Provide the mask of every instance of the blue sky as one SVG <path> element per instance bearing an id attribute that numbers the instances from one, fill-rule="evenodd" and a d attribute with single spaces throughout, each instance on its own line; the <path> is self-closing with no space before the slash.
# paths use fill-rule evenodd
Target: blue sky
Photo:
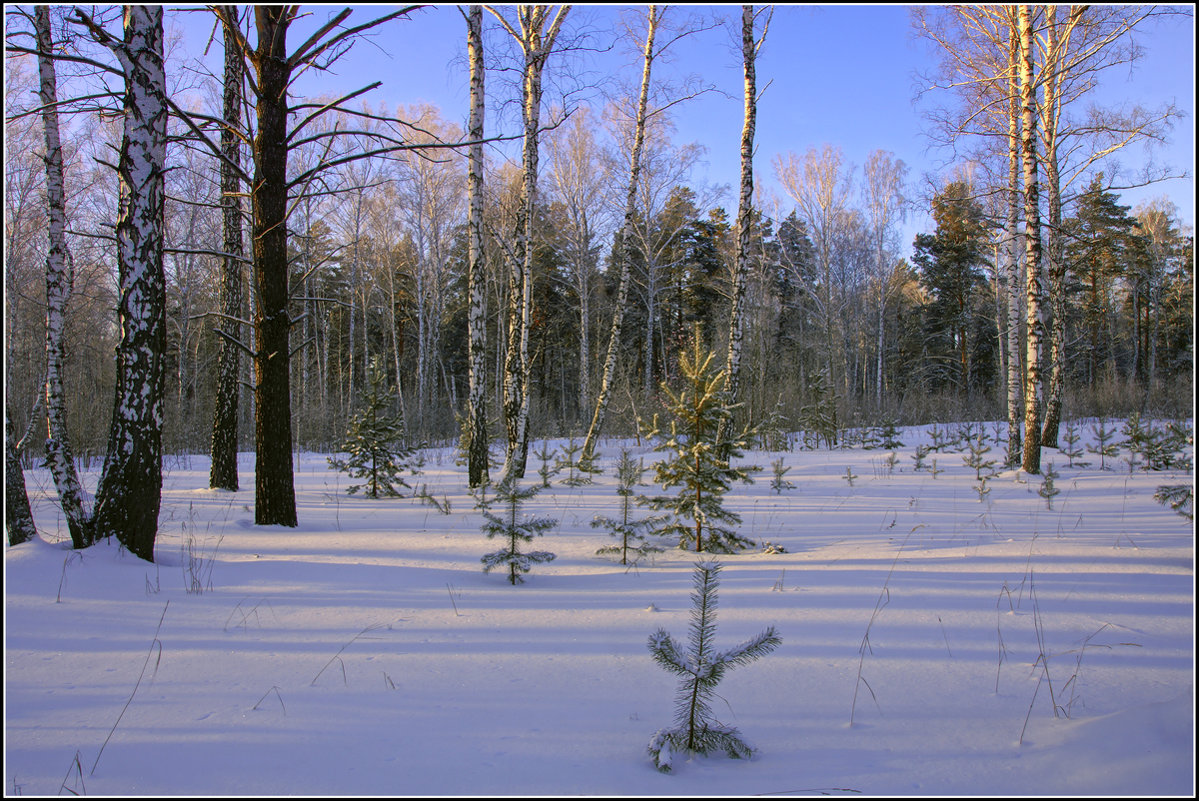
<path id="1" fill-rule="evenodd" d="M 922 189 L 924 175 L 944 172 L 946 153 L 929 149 L 921 105 L 916 103 L 917 72 L 930 70 L 936 60 L 928 42 L 915 38 L 907 6 L 892 5 L 856 6 L 778 5 L 757 68 L 759 88 L 766 87 L 758 108 L 755 166 L 759 187 L 785 197 L 773 178 L 773 156 L 790 150 L 798 154 L 827 142 L 841 148 L 848 162 L 860 167 L 873 149 L 886 149 L 907 163 L 914 193 Z M 335 67 L 338 74 L 314 73 L 296 86 L 302 94 L 349 91 L 378 79 L 384 84 L 367 96 L 373 104 L 434 102 L 448 120 L 465 121 L 468 102 L 465 57 L 465 24 L 456 6 L 432 6 L 414 13 L 409 21 L 391 22 L 368 42 L 361 42 Z M 1127 205 L 1166 194 L 1177 206 L 1183 223 L 1194 224 L 1194 18 L 1171 18 L 1148 25 L 1137 35 L 1147 53 L 1134 69 L 1117 68 L 1104 73 L 1098 97 L 1105 103 L 1139 102 L 1152 107 L 1170 99 L 1188 114 L 1175 125 L 1170 146 L 1157 149 L 1153 157 L 1189 174 L 1186 178 L 1120 194 Z M 724 92 L 706 94 L 682 106 L 676 116 L 678 142 L 701 142 L 708 148 L 707 162 L 693 178 L 735 187 L 739 169 L 739 140 L 742 121 L 742 81 L 740 55 L 733 31 L 739 32 L 739 5 L 676 7 L 676 11 L 702 12 L 731 23 L 682 40 L 669 63 L 655 73 L 669 78 L 694 73 Z M 640 7 L 585 5 L 572 9 L 571 24 L 585 23 L 598 43 L 610 43 L 612 23 L 622 11 Z M 624 71 L 627 80 L 635 81 L 639 71 L 638 55 L 617 51 L 582 56 L 587 68 L 607 77 Z M 311 6 L 312 17 L 297 25 L 290 36 L 293 46 L 341 6 Z M 913 235 L 931 225 L 925 215 L 913 214 L 901 233 L 904 254 L 908 253 Z M 385 6 L 357 7 L 348 24 L 358 24 L 382 13 Z M 1144 159 L 1143 147 L 1127 148 L 1119 158 L 1128 166 Z M 190 34 L 211 24 L 207 15 L 193 14 L 186 27 Z M 736 192 L 731 187 L 723 202 L 727 209 L 735 212 Z M 487 133 L 495 135 L 499 115 L 490 113 Z M 502 90 L 494 76 L 488 87 L 493 96 Z M 509 118 L 502 133 L 515 133 L 515 122 Z"/>

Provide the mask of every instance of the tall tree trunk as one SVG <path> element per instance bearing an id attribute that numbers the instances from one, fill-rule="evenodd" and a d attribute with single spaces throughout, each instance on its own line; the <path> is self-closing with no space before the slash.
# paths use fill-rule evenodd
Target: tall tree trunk
<path id="1" fill-rule="evenodd" d="M 469 271 L 468 276 L 469 309 L 468 314 L 468 351 L 469 357 L 467 425 L 468 439 L 468 482 L 470 487 L 479 487 L 489 480 L 486 398 L 486 308 L 483 239 L 483 182 L 484 164 L 483 155 L 485 74 L 482 32 L 482 5 L 470 6 L 468 21 L 468 53 L 470 65 L 470 113 L 468 138 L 475 143 L 469 147 L 468 198 Z"/>
<path id="2" fill-rule="evenodd" d="M 570 6 L 560 6 L 555 13 L 547 6 L 520 6 L 517 10 L 520 29 L 519 33 L 501 15 L 496 15 L 520 45 L 524 57 L 522 98 L 524 123 L 522 201 L 517 220 L 516 243 L 510 279 L 509 343 L 505 367 L 505 416 L 508 439 L 508 449 L 502 476 L 523 477 L 525 473 L 529 440 L 531 365 L 528 349 L 532 314 L 533 274 L 537 193 L 538 145 L 543 70 Z"/>
<path id="3" fill-rule="evenodd" d="M 1020 156 L 1019 61 L 1020 46 L 1014 8 L 1012 9 L 1009 51 L 1008 162 L 1007 211 L 1004 250 L 1007 275 L 1007 328 L 1004 344 L 1007 350 L 1007 396 L 1008 440 L 1006 454 L 1006 466 L 1013 467 L 1020 463 L 1022 453 L 1021 418 L 1023 409 L 1021 403 L 1022 374 L 1020 354 L 1020 284 L 1018 247 L 1019 243 Z"/>
<path id="4" fill-rule="evenodd" d="M 734 269 L 729 340 L 726 367 L 727 378 L 725 390 L 730 402 L 735 402 L 739 391 L 744 330 L 744 303 L 749 265 L 753 215 L 753 146 L 756 122 L 756 58 L 757 44 L 754 33 L 754 10 L 752 5 L 744 5 L 742 9 L 742 45 L 744 88 L 744 113 L 740 152 L 741 164 L 736 264 Z M 723 459 L 727 460 L 729 440 L 732 434 L 733 421 L 731 415 L 722 420 L 717 436 L 717 442 Z"/>
<path id="5" fill-rule="evenodd" d="M 1022 145 L 1026 249 L 1027 339 L 1024 393 L 1025 401 L 1025 432 L 1022 467 L 1029 474 L 1040 474 L 1041 445 L 1040 440 L 1042 370 L 1041 365 L 1041 347 L 1045 337 L 1041 308 L 1044 293 L 1042 277 L 1038 169 L 1036 86 L 1034 82 L 1032 21 L 1029 5 L 1019 5 L 1018 13 L 1021 46 L 1020 85 L 1022 116 Z"/>
<path id="6" fill-rule="evenodd" d="M 9 545 L 16 545 L 35 539 L 37 533 L 33 520 L 22 469 L 20 462 L 15 432 L 6 401 L 5 416 L 5 457 L 6 461 L 5 482 L 5 524 Z"/>
<path id="7" fill-rule="evenodd" d="M 1058 134 L 1061 109 L 1062 70 L 1070 34 L 1082 13 L 1082 6 L 1070 7 L 1068 13 L 1070 18 L 1065 27 L 1065 36 L 1060 36 L 1056 6 L 1046 6 L 1048 42 L 1045 55 L 1047 72 L 1044 83 L 1043 124 L 1044 128 L 1046 183 L 1048 222 L 1046 237 L 1050 301 L 1052 314 L 1049 335 L 1049 373 L 1041 438 L 1042 447 L 1057 448 L 1064 388 L 1065 332 L 1066 311 L 1065 265 L 1061 227 L 1062 207 L 1058 155 Z"/>
<path id="8" fill-rule="evenodd" d="M 244 68 L 240 47 L 227 29 L 224 35 L 224 63 L 223 106 L 224 128 L 221 134 L 221 147 L 227 161 L 221 161 L 221 198 L 223 229 L 223 255 L 220 285 L 222 317 L 219 324 L 222 338 L 218 361 L 211 444 L 210 488 L 236 491 L 239 486 L 237 466 L 240 346 L 242 308 L 243 254 L 240 188 L 237 166 L 240 162 L 239 136 Z M 231 7 L 225 12 L 236 19 L 238 11 Z"/>
<path id="9" fill-rule="evenodd" d="M 126 6 L 123 43 L 111 45 L 125 73 L 124 132 L 118 170 L 120 195 L 116 229 L 119 285 L 118 318 L 121 335 L 117 348 L 115 401 L 104 468 L 98 486 L 94 525 L 96 538 L 113 536 L 137 557 L 153 562 L 162 484 L 162 431 L 166 344 L 165 305 L 165 278 L 163 266 L 164 186 L 167 122 L 166 86 L 163 58 L 163 8 L 152 6 Z"/>
<path id="10" fill-rule="evenodd" d="M 620 276 L 606 356 L 591 422 L 582 447 L 582 458 L 591 460 L 604 422 L 613 383 L 630 283 L 630 266 L 629 249 L 635 223 L 636 195 L 639 184 L 646 121 L 648 112 L 648 98 L 654 55 L 655 32 L 664 12 L 657 5 L 649 5 L 647 12 L 647 29 L 643 55 L 643 70 L 634 131 L 633 148 L 630 157 L 629 177 L 626 189 L 623 223 L 614 240 L 614 254 L 620 267 Z M 653 316 L 651 311 L 647 326 L 646 373 L 650 371 Z M 653 300 L 651 292 L 651 310 Z"/>
<path id="11" fill-rule="evenodd" d="M 257 338 L 254 358 L 256 469 L 255 523 L 261 525 L 297 526 L 293 474 L 289 367 L 288 261 L 286 244 L 288 83 L 292 75 L 286 51 L 286 36 L 291 12 L 283 6 L 258 6 L 254 9 L 259 40 L 255 57 L 258 79 L 257 130 L 253 145 L 255 168 L 252 202 L 253 215 L 252 238 L 256 306 L 253 320 Z"/>
<path id="12" fill-rule="evenodd" d="M 48 245 L 46 261 L 46 330 L 45 347 L 47 367 L 45 390 L 47 426 L 46 459 L 57 489 L 73 547 L 85 548 L 93 542 L 92 522 L 83 502 L 83 492 L 76 469 L 66 423 L 65 391 L 62 374 L 64 355 L 63 339 L 67 305 L 73 288 L 73 263 L 66 239 L 64 174 L 57 107 L 56 74 L 52 56 L 53 48 L 49 6 L 36 6 L 35 23 L 39 49 L 40 97 L 44 130 Z"/>

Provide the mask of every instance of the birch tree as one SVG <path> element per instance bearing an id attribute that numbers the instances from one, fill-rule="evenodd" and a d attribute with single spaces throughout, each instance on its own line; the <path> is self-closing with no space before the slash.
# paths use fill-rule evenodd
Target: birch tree
<path id="1" fill-rule="evenodd" d="M 504 413 L 508 444 L 502 477 L 524 477 L 527 458 L 530 402 L 530 361 L 528 347 L 532 313 L 534 238 L 537 202 L 538 147 L 544 69 L 571 6 L 564 5 L 554 9 L 548 6 L 518 6 L 515 21 L 510 21 L 495 7 L 487 7 L 518 45 L 523 57 L 522 80 L 522 116 L 523 130 L 521 204 L 517 219 L 514 253 L 509 277 L 508 344 L 504 365 Z"/>
<path id="2" fill-rule="evenodd" d="M 643 49 L 643 67 L 635 117 L 632 150 L 629 156 L 629 175 L 625 190 L 625 199 L 622 222 L 613 242 L 613 257 L 620 268 L 620 275 L 606 355 L 591 421 L 582 448 L 582 459 L 591 460 L 606 414 L 618 356 L 630 281 L 630 260 L 626 251 L 631 242 L 636 211 L 636 198 L 640 182 L 646 123 L 649 113 L 648 102 L 653 62 L 656 55 L 655 42 L 656 33 L 666 9 L 651 4 L 646 11 L 646 33 Z"/>
<path id="3" fill-rule="evenodd" d="M 753 152 L 758 96 L 756 78 L 756 59 L 764 41 L 769 21 L 768 15 L 760 38 L 756 38 L 755 29 L 756 15 L 752 5 L 744 5 L 741 11 L 741 46 L 743 60 L 744 106 L 743 127 L 740 146 L 740 186 L 737 225 L 737 249 L 733 280 L 729 338 L 726 366 L 728 377 L 726 391 L 731 403 L 736 403 L 740 386 L 742 351 L 745 321 L 744 307 L 748 276 L 751 268 L 751 244 L 753 232 Z M 722 420 L 717 440 L 724 455 L 728 453 L 725 443 L 729 441 L 733 422 L 731 416 Z"/>
<path id="4" fill-rule="evenodd" d="M 119 199 L 115 228 L 118 266 L 118 323 L 121 336 L 116 349 L 116 387 L 106 455 L 96 495 L 92 536 L 97 539 L 113 536 L 135 556 L 153 562 L 162 484 L 162 430 L 166 343 L 163 250 L 164 180 L 168 107 L 163 58 L 163 8 L 150 6 L 125 6 L 123 40 L 118 40 L 78 8 L 72 20 L 86 27 L 93 39 L 110 51 L 120 66 L 105 68 L 123 78 L 123 133 L 118 165 Z"/>
<path id="5" fill-rule="evenodd" d="M 884 380 L 885 325 L 887 300 L 893 286 L 888 247 L 895 223 L 903 221 L 905 214 L 904 181 L 907 165 L 888 151 L 874 150 L 865 162 L 862 188 L 863 202 L 869 227 L 874 260 L 874 276 L 876 283 L 875 311 L 877 316 L 876 330 L 875 399 L 876 406 L 881 409 Z"/>
<path id="6" fill-rule="evenodd" d="M 468 56 L 470 67 L 470 109 L 468 137 L 472 140 L 468 153 L 468 279 L 469 310 L 468 315 L 468 399 L 466 429 L 468 437 L 468 485 L 477 488 L 487 482 L 489 475 L 486 400 L 486 308 L 483 236 L 483 196 L 484 164 L 483 155 L 485 75 L 482 31 L 483 25 L 482 6 L 472 5 L 466 18 L 468 26 Z"/>
<path id="7" fill-rule="evenodd" d="M 64 332 L 67 308 L 74 284 L 73 262 L 66 238 L 66 202 L 64 186 L 63 152 L 60 135 L 56 72 L 49 6 L 36 6 L 34 19 L 36 34 L 40 82 L 39 95 L 44 134 L 45 151 L 44 155 L 48 244 L 45 275 L 46 297 L 46 327 L 45 348 L 46 362 L 45 403 L 47 427 L 46 459 L 58 493 L 73 547 L 82 548 L 92 544 L 92 522 L 85 506 L 83 489 L 79 480 L 66 423 L 66 401 L 63 376 L 64 348 Z"/>
<path id="8" fill-rule="evenodd" d="M 598 276 L 598 241 L 605 227 L 608 176 L 594 131 L 595 127 L 594 112 L 583 106 L 574 112 L 568 124 L 560 127 L 547 138 L 547 149 L 550 160 L 551 191 L 565 212 L 569 225 L 565 232 L 570 270 L 568 285 L 578 299 L 579 364 L 578 409 L 591 408 L 591 361 L 592 298 Z"/>
<path id="9" fill-rule="evenodd" d="M 812 297 L 818 308 L 824 336 L 825 365 L 830 392 L 841 383 L 843 391 L 848 378 L 844 368 L 838 373 L 839 364 L 837 342 L 840 330 L 839 311 L 842 300 L 840 291 L 834 295 L 834 255 L 840 227 L 846 219 L 848 198 L 851 188 L 853 167 L 845 164 L 844 154 L 839 148 L 826 143 L 821 149 L 810 148 L 802 159 L 790 152 L 776 156 L 774 164 L 776 174 L 788 196 L 792 199 L 805 222 L 814 247 L 817 263 L 819 287 L 813 288 Z"/>
<path id="10" fill-rule="evenodd" d="M 1033 12 L 1028 5 L 1019 5 L 1017 9 L 1020 54 L 1021 153 L 1023 169 L 1027 330 L 1024 393 L 1025 409 L 1022 469 L 1031 474 L 1039 474 L 1041 449 L 1040 436 L 1042 378 L 1041 350 L 1045 331 L 1041 308 L 1044 295 L 1038 173 L 1037 109 L 1034 58 Z"/>

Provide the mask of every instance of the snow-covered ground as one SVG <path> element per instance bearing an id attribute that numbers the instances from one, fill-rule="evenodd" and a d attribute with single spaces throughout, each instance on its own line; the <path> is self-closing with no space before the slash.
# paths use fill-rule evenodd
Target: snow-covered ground
<path id="1" fill-rule="evenodd" d="M 1193 795 L 1194 789 L 1194 537 L 1192 524 L 1151 497 L 1159 484 L 1193 482 L 1190 473 L 1130 471 L 1126 462 L 1073 470 L 1057 450 L 1043 453 L 1061 474 L 1051 509 L 1038 493 L 1042 479 L 1008 471 L 991 480 L 984 501 L 959 453 L 934 453 L 938 474 L 914 470 L 913 451 L 930 433 L 908 428 L 893 473 L 882 450 L 749 452 L 746 460 L 764 468 L 753 485 L 735 485 L 725 505 L 743 516 L 741 533 L 786 550 L 723 556 L 716 645 L 733 647 L 773 624 L 783 639 L 776 652 L 727 673 L 713 710 L 760 750 L 752 760 L 678 756 L 673 775 L 657 773 L 645 750 L 653 733 L 673 722 L 676 680 L 651 661 L 646 640 L 659 627 L 686 641 L 695 555 L 672 548 L 634 568 L 594 555 L 611 538 L 589 525 L 596 513 L 616 513 L 614 463 L 623 445 L 650 464 L 658 455 L 631 442 L 605 442 L 596 484 L 543 490 L 525 511 L 559 519 L 557 528 L 528 547 L 558 554 L 513 587 L 499 571 L 484 575 L 479 558 L 500 545 L 487 539 L 451 451 L 431 451 L 423 474 L 410 480 L 450 508 L 446 515 L 425 500 L 347 497 L 348 477 L 330 470 L 323 455 L 297 456 L 298 529 L 253 526 L 253 454 L 242 454 L 239 493 L 207 490 L 207 458 L 169 458 L 155 565 L 106 544 L 72 553 L 47 473 L 33 469 L 26 476 L 42 540 L 5 549 L 5 794 L 179 795 L 382 795 L 1077 794 Z M 782 456 L 795 489 L 772 490 L 770 462 Z"/>

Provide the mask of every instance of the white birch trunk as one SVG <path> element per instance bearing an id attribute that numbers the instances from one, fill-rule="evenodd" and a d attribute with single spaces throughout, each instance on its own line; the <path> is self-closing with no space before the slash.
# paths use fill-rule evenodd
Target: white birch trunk
<path id="1" fill-rule="evenodd" d="M 1036 86 L 1034 82 L 1032 21 L 1029 5 L 1020 5 L 1017 10 L 1021 45 L 1020 92 L 1022 115 L 1022 145 L 1026 247 L 1027 340 L 1024 393 L 1025 407 L 1025 431 L 1022 468 L 1030 474 L 1040 474 L 1041 445 L 1040 438 L 1042 373 L 1041 350 L 1044 334 L 1041 306 L 1044 293 L 1042 272 L 1038 169 Z"/>
<path id="2" fill-rule="evenodd" d="M 162 430 L 166 340 L 165 323 L 165 279 L 163 267 L 164 187 L 167 118 L 166 89 L 163 55 L 163 7 L 126 6 L 123 42 L 109 44 L 125 73 L 124 132 L 118 169 L 120 197 L 116 228 L 119 281 L 118 316 L 122 335 L 117 347 L 117 382 L 107 453 L 97 492 L 94 533 L 97 538 L 114 536 L 133 554 L 152 563 L 161 496 Z"/>
<path id="3" fill-rule="evenodd" d="M 524 57 L 523 82 L 523 121 L 524 125 L 522 203 L 518 217 L 515 254 L 510 278 L 509 343 L 505 365 L 505 413 L 508 437 L 508 449 L 501 479 L 524 477 L 527 459 L 530 400 L 530 363 L 528 349 L 532 307 L 535 211 L 537 206 L 538 143 L 543 70 L 570 6 L 561 6 L 552 14 L 548 6 L 520 6 L 518 10 L 520 32 L 516 31 L 501 15 L 496 15 L 521 47 Z"/>
<path id="4" fill-rule="evenodd" d="M 638 102 L 632 153 L 630 155 L 630 170 L 626 192 L 623 224 L 614 241 L 615 256 L 620 266 L 620 278 L 607 351 L 592 418 L 581 452 L 584 459 L 591 459 L 606 415 L 618 355 L 630 280 L 630 268 L 627 253 L 632 236 L 636 207 L 636 195 L 639 183 L 648 105 L 648 97 L 654 54 L 654 43 L 657 27 L 663 12 L 657 5 L 648 7 L 646 40 L 643 50 L 643 70 Z M 646 345 L 646 366 L 647 384 L 652 362 L 653 288 L 648 293 L 650 307 L 648 315 Z"/>
<path id="5" fill-rule="evenodd" d="M 726 394 L 730 402 L 735 402 L 739 391 L 744 331 L 744 303 L 750 254 L 750 243 L 752 234 L 753 146 L 756 123 L 756 51 L 758 46 L 754 34 L 754 11 L 752 5 L 742 6 L 742 45 L 744 84 L 744 117 L 740 151 L 741 167 L 736 264 L 734 269 L 729 341 L 726 363 Z M 733 423 L 731 415 L 722 420 L 716 441 L 722 446 L 729 440 Z"/>
<path id="6" fill-rule="evenodd" d="M 1007 277 L 1007 329 L 1003 345 L 1007 351 L 1007 397 L 1008 439 L 1006 455 L 1006 466 L 1013 467 L 1020 463 L 1022 448 L 1021 424 L 1022 402 L 1022 374 L 1020 352 L 1020 279 L 1018 247 L 1019 243 L 1020 151 L 1019 78 L 1017 67 L 1019 62 L 1019 40 L 1013 12 L 1012 16 L 1011 43 L 1009 49 L 1010 76 L 1009 80 L 1010 96 L 1009 106 L 1007 214 L 1004 248 Z"/>
<path id="7" fill-rule="evenodd" d="M 58 116 L 55 66 L 49 54 L 53 52 L 49 6 L 36 6 L 35 23 L 39 52 L 40 96 L 46 153 L 45 157 L 48 245 L 46 263 L 46 367 L 45 400 L 47 424 L 46 457 L 55 484 L 74 548 L 82 548 L 92 544 L 91 517 L 84 505 L 84 493 L 78 477 L 66 425 L 65 391 L 62 374 L 64 351 L 63 340 L 67 306 L 73 289 L 73 264 L 66 240 L 64 175 Z"/>

